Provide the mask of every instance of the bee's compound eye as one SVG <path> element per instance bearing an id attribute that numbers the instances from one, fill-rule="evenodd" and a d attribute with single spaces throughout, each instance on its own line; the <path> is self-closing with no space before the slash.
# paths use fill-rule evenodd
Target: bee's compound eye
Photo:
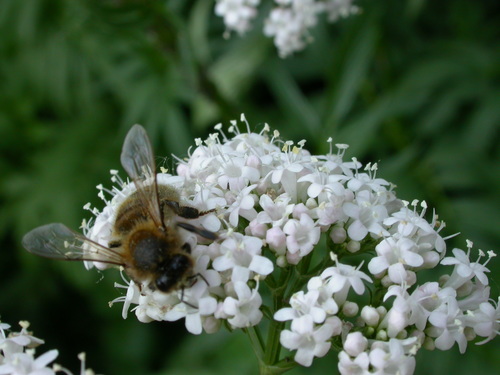
<path id="1" fill-rule="evenodd" d="M 155 282 L 156 286 L 160 291 L 164 292 L 168 292 L 175 289 L 176 286 L 185 282 L 186 277 L 189 277 L 192 269 L 192 262 L 191 258 L 183 254 L 177 254 L 170 258 L 168 263 L 164 264 L 160 269 L 160 274 Z"/>
<path id="2" fill-rule="evenodd" d="M 171 277 L 165 273 L 163 273 L 157 278 L 155 283 L 157 288 L 161 291 L 164 292 L 168 292 L 173 285 L 173 281 Z"/>

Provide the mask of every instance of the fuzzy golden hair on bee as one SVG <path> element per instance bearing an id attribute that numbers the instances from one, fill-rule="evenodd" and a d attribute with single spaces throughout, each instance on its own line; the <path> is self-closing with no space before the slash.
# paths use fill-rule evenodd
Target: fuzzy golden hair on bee
<path id="1" fill-rule="evenodd" d="M 129 277 L 140 286 L 146 284 L 152 289 L 168 293 L 190 286 L 197 275 L 193 275 L 194 260 L 191 255 L 191 246 L 184 241 L 180 230 L 187 230 L 209 241 L 214 241 L 219 237 L 212 232 L 188 222 L 213 211 L 202 211 L 182 203 L 180 192 L 173 186 L 158 184 L 153 150 L 146 132 L 142 126 L 134 125 L 125 138 L 121 156 L 122 165 L 135 186 L 135 190 L 121 204 L 117 209 L 109 242 L 104 246 L 59 223 L 49 224 L 36 228 L 24 236 L 23 245 L 29 251 L 38 255 L 59 260 L 90 261 L 122 266 Z"/>

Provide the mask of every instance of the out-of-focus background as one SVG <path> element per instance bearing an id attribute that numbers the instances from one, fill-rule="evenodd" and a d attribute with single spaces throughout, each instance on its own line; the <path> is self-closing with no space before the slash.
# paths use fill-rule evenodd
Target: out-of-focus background
<path id="1" fill-rule="evenodd" d="M 119 154 L 125 133 L 135 122 L 146 126 L 158 155 L 167 157 L 165 166 L 174 166 L 172 155 L 185 156 L 195 137 L 205 138 L 220 121 L 226 125 L 244 112 L 253 128 L 259 130 L 266 121 L 287 139 L 307 139 L 306 148 L 317 154 L 327 150 L 326 138 L 351 145 L 347 155 L 363 162 L 379 162 L 379 176 L 398 185 L 397 195 L 405 200 L 425 199 L 448 225 L 442 234 L 462 233 L 448 242 L 448 246 L 465 248 L 465 239 L 474 240 L 475 248 L 500 251 L 500 139 L 500 6 L 496 0 L 396 0 L 358 1 L 364 12 L 330 25 L 324 20 L 311 32 L 315 41 L 302 52 L 283 60 L 278 57 L 271 40 L 262 35 L 262 16 L 256 20 L 254 30 L 242 37 L 223 38 L 224 24 L 214 13 L 214 1 L 64 0 L 0 0 L 0 319 L 13 325 L 21 319 L 30 321 L 36 336 L 45 338 L 45 350 L 59 348 L 58 362 L 78 372 L 77 353 L 87 351 L 88 365 L 102 374 L 256 374 L 256 364 L 247 340 L 241 333 L 193 336 L 185 333 L 183 322 L 141 324 L 132 313 L 126 321 L 121 318 L 121 303 L 110 308 L 107 303 L 123 293 L 112 286 L 120 278 L 117 271 L 86 272 L 81 264 L 50 261 L 32 256 L 20 247 L 21 236 L 33 227 L 51 222 L 63 222 L 75 228 L 90 214 L 81 207 L 88 202 L 102 208 L 95 185 L 110 186 L 109 169 L 120 169 Z M 448 352 L 423 352 L 417 356 L 417 374 L 496 374 L 500 366 L 499 339 L 484 346 L 470 345 L 466 354 L 460 355 L 456 346 Z M 336 374 L 336 356 L 332 353 L 307 371 L 298 368 L 290 374 Z M 500 260 L 490 262 L 492 296 L 499 296 Z M 263 9 L 268 9 L 271 1 L 263 1 Z"/>

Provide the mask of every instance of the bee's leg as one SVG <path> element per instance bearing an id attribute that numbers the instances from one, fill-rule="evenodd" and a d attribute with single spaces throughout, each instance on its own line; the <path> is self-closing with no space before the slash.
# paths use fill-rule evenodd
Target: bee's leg
<path id="1" fill-rule="evenodd" d="M 184 300 L 184 292 L 185 288 L 183 287 L 182 286 L 181 293 L 181 302 L 193 308 L 197 309 L 199 307 L 197 306 L 196 306 Z"/>
<path id="2" fill-rule="evenodd" d="M 196 279 L 199 277 L 200 278 L 209 286 L 209 284 L 205 277 L 200 273 L 198 273 L 188 277 L 187 280 L 192 280 L 192 281 L 189 286 L 190 287 L 191 287 L 196 283 Z M 181 291 L 181 302 L 193 308 L 197 309 L 198 307 L 184 300 L 184 292 L 185 288 L 186 287 L 182 286 Z"/>
<path id="3" fill-rule="evenodd" d="M 115 240 L 113 241 L 109 241 L 108 246 L 111 249 L 121 247 L 122 245 L 121 241 Z"/>
<path id="4" fill-rule="evenodd" d="M 165 200 L 161 202 L 169 206 L 169 208 L 173 210 L 177 215 L 187 219 L 194 219 L 207 214 L 216 211 L 214 210 L 200 211 L 197 209 L 193 207 L 185 206 L 181 206 L 178 202 L 169 200 Z"/>
<path id="5" fill-rule="evenodd" d="M 214 233 L 212 232 L 195 226 L 191 224 L 182 222 L 178 222 L 177 225 L 178 226 L 184 229 L 197 234 L 207 239 L 211 240 L 215 240 L 219 237 Z"/>
<path id="6" fill-rule="evenodd" d="M 185 243 L 182 245 L 182 249 L 189 254 L 191 254 L 191 247 L 189 243 Z"/>
<path id="7" fill-rule="evenodd" d="M 211 286 L 210 285 L 206 279 L 201 273 L 198 273 L 193 275 L 189 277 L 188 276 L 188 280 L 193 279 L 197 279 L 198 277 L 202 279 L 206 284 L 207 286 Z M 196 282 L 197 281 L 193 281 L 191 285 L 191 286 L 195 284 Z"/>

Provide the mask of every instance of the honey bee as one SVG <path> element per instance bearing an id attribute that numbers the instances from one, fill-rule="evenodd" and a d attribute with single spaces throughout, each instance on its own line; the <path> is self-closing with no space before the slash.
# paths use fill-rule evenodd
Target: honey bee
<path id="1" fill-rule="evenodd" d="M 150 289 L 168 293 L 185 288 L 193 284 L 198 275 L 193 274 L 194 262 L 189 244 L 184 242 L 179 232 L 179 228 L 192 232 L 208 240 L 217 240 L 217 234 L 178 219 L 194 219 L 213 211 L 199 211 L 197 208 L 181 205 L 179 192 L 173 186 L 157 184 L 154 157 L 151 144 L 144 128 L 139 125 L 134 125 L 126 136 L 121 155 L 121 164 L 137 188 L 118 208 L 111 236 L 107 247 L 99 244 L 59 223 L 54 223 L 35 228 L 23 237 L 22 244 L 29 252 L 45 257 L 62 260 L 85 261 L 100 262 L 124 267 L 125 272 L 137 285 L 147 284 Z"/>

